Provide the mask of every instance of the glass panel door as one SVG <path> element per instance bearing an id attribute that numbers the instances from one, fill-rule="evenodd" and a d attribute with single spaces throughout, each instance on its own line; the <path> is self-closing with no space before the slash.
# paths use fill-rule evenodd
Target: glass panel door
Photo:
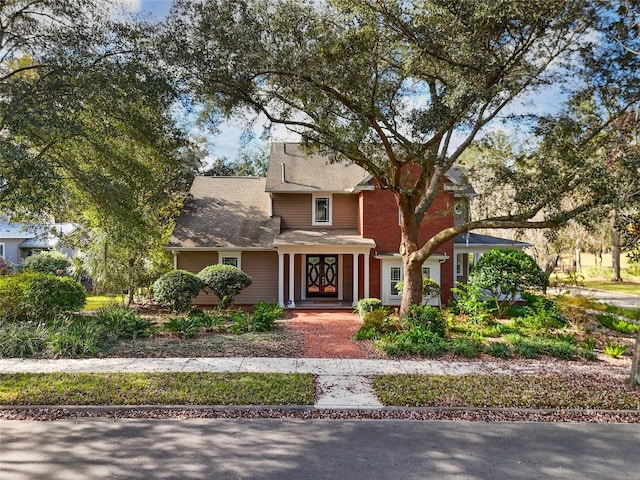
<path id="1" fill-rule="evenodd" d="M 337 255 L 321 255 L 311 256 L 307 256 L 307 296 L 312 297 L 337 297 L 338 293 L 338 259 Z"/>

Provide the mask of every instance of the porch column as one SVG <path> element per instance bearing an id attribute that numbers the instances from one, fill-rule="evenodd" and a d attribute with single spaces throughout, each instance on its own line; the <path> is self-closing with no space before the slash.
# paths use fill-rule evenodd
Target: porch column
<path id="1" fill-rule="evenodd" d="M 353 300 L 352 304 L 354 307 L 357 305 L 359 298 L 358 299 L 359 281 L 359 265 L 358 267 L 359 254 L 354 253 L 353 256 Z"/>
<path id="2" fill-rule="evenodd" d="M 289 255 L 289 299 L 287 299 L 287 306 L 291 308 L 295 308 L 295 274 L 294 276 L 295 271 L 295 267 L 294 262 L 295 258 L 295 254 L 291 253 Z"/>
<path id="3" fill-rule="evenodd" d="M 280 307 L 285 307 L 284 298 L 284 254 L 278 251 L 278 260 L 279 258 L 278 267 L 278 303 Z"/>
<path id="4" fill-rule="evenodd" d="M 369 269 L 370 268 L 369 263 L 369 253 L 365 253 L 363 257 L 364 257 L 364 290 L 363 292 L 364 298 L 369 298 L 369 289 L 370 291 L 369 284 L 369 278 L 370 274 Z"/>

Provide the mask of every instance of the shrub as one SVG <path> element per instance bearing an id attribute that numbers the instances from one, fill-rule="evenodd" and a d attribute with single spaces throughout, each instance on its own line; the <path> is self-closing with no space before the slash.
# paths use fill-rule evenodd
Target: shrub
<path id="1" fill-rule="evenodd" d="M 446 333 L 446 321 L 440 309 L 427 305 L 411 305 L 403 320 L 409 328 L 416 326 L 421 327 L 428 331 L 438 335 L 441 337 L 445 337 Z"/>
<path id="2" fill-rule="evenodd" d="M 603 351 L 605 355 L 614 358 L 619 358 L 625 354 L 628 348 L 627 346 L 611 343 L 607 342 L 605 347 Z"/>
<path id="3" fill-rule="evenodd" d="M 24 301 L 25 289 L 26 291 L 29 276 L 23 274 L 14 276 L 0 276 L 0 319 L 7 320 L 23 320 L 27 318 L 27 309 Z"/>
<path id="4" fill-rule="evenodd" d="M 103 331 L 100 326 L 85 317 L 69 317 L 56 320 L 51 327 L 52 332 L 47 343 L 54 355 L 59 356 L 70 357 L 93 356 L 97 353 L 99 344 L 103 334 Z"/>
<path id="5" fill-rule="evenodd" d="M 72 313 L 80 311 L 84 306 L 86 302 L 86 292 L 80 283 L 68 277 L 57 277 L 52 275 L 36 274 L 27 274 L 27 281 L 23 299 L 29 317 L 38 319 L 56 315 Z"/>
<path id="6" fill-rule="evenodd" d="M 507 358 L 511 356 L 511 348 L 507 344 L 500 342 L 490 342 L 485 346 L 484 350 L 487 354 L 499 358 Z"/>
<path id="7" fill-rule="evenodd" d="M 184 312 L 190 307 L 193 300 L 200 292 L 204 286 L 202 280 L 196 275 L 190 272 L 183 270 L 174 270 L 164 274 L 154 282 L 152 289 L 154 297 L 161 304 L 169 305 L 173 312 Z"/>
<path id="8" fill-rule="evenodd" d="M 363 320 L 367 313 L 372 312 L 370 311 L 378 310 L 383 308 L 382 301 L 377 298 L 364 298 L 359 300 L 355 308 L 355 310 Z"/>
<path id="9" fill-rule="evenodd" d="M 508 308 L 515 303 L 518 294 L 526 289 L 545 289 L 548 285 L 548 280 L 545 274 L 532 257 L 519 250 L 499 249 L 491 249 L 480 257 L 478 262 L 469 275 L 469 283 L 479 288 L 492 299 L 496 306 L 498 316 L 501 317 Z"/>
<path id="10" fill-rule="evenodd" d="M 363 323 L 355 335 L 356 340 L 370 339 L 379 338 L 384 335 L 390 333 L 394 333 L 400 330 L 401 327 L 396 317 L 389 315 L 386 309 L 382 308 L 382 309 L 373 310 L 365 314 L 363 319 Z"/>
<path id="11" fill-rule="evenodd" d="M 147 338 L 152 336 L 158 329 L 157 324 L 151 319 L 142 318 L 139 313 L 126 307 L 116 306 L 111 306 L 100 309 L 96 312 L 95 317 L 98 323 L 104 328 L 105 334 L 108 338 L 114 339 L 126 339 Z"/>
<path id="12" fill-rule="evenodd" d="M 192 309 L 187 315 L 187 317 L 197 320 L 201 327 L 211 331 L 226 326 L 226 315 L 224 311 L 210 310 L 206 312 L 200 309 Z"/>
<path id="13" fill-rule="evenodd" d="M 251 285 L 252 281 L 251 277 L 238 268 L 231 265 L 217 264 L 206 267 L 198 273 L 198 277 L 202 280 L 206 288 L 219 298 L 221 308 L 226 308 L 232 304 L 235 297 L 245 288 Z"/>
<path id="14" fill-rule="evenodd" d="M 36 355 L 46 350 L 49 331 L 46 325 L 42 322 L 13 322 L 0 327 L 0 357 L 24 357 Z"/>
<path id="15" fill-rule="evenodd" d="M 232 325 L 231 326 L 231 332 L 235 334 L 239 334 L 246 333 L 252 330 L 251 318 L 249 314 L 245 312 L 234 312 L 231 316 Z"/>
<path id="16" fill-rule="evenodd" d="M 435 357 L 441 355 L 447 350 L 448 342 L 438 334 L 428 330 L 422 326 L 416 325 L 396 335 L 389 335 L 383 338 L 380 342 L 384 351 L 388 354 L 394 356 L 406 354 L 417 354 L 429 357 Z"/>
<path id="17" fill-rule="evenodd" d="M 71 264 L 69 258 L 63 253 L 59 251 L 45 251 L 30 256 L 21 261 L 21 269 L 26 272 L 56 275 L 64 275 Z"/>
<path id="18" fill-rule="evenodd" d="M 454 339 L 449 345 L 449 351 L 454 354 L 462 356 L 466 358 L 476 358 L 482 353 L 483 349 L 483 343 L 466 336 Z"/>
<path id="19" fill-rule="evenodd" d="M 426 276 L 422 276 L 422 295 L 429 300 L 435 298 L 440 299 L 441 289 L 439 284 L 434 280 Z M 400 280 L 395 286 L 396 290 L 400 295 L 402 293 L 404 286 L 404 280 Z"/>
<path id="20" fill-rule="evenodd" d="M 168 321 L 163 324 L 163 328 L 181 338 L 193 338 L 202 326 L 197 318 L 186 316 L 188 317 L 171 317 Z"/>
<path id="21" fill-rule="evenodd" d="M 252 322 L 252 329 L 256 331 L 269 331 L 273 329 L 276 321 L 282 316 L 284 309 L 276 304 L 268 304 L 264 302 L 259 302 L 253 306 L 253 312 L 251 320 Z"/>
<path id="22" fill-rule="evenodd" d="M 6 260 L 4 258 L 0 258 L 0 275 L 7 275 L 13 273 L 14 269 L 12 265 Z"/>
<path id="23" fill-rule="evenodd" d="M 488 303 L 483 296 L 481 290 L 477 286 L 469 284 L 462 284 L 452 290 L 455 295 L 453 305 L 454 309 L 460 313 L 469 315 L 469 319 L 475 323 L 484 324 L 490 324 L 493 320 L 490 314 L 490 309 Z"/>
<path id="24" fill-rule="evenodd" d="M 632 334 L 638 332 L 639 327 L 637 324 L 629 322 L 614 315 L 606 314 L 599 314 L 597 317 L 598 322 L 611 330 L 626 334 Z"/>

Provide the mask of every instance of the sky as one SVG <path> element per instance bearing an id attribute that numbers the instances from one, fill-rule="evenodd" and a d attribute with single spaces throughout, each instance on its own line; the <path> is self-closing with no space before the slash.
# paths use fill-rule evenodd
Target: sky
<path id="1" fill-rule="evenodd" d="M 192 134 L 206 137 L 209 144 L 209 158 L 204 160 L 209 162 L 214 158 L 225 157 L 231 160 L 237 157 L 239 146 L 239 140 L 244 130 L 239 121 L 226 121 L 219 125 L 217 134 L 213 134 L 193 128 Z M 530 93 L 522 99 L 505 109 L 504 115 L 524 113 L 542 114 L 557 110 L 562 103 L 562 96 L 558 89 L 551 88 L 544 91 Z M 160 19 L 167 15 L 171 7 L 172 0 L 111 0 L 115 2 L 120 2 L 132 13 L 150 15 L 154 18 Z M 277 126 L 272 129 L 272 138 L 277 141 L 296 141 L 296 137 L 281 127 Z M 514 131 L 512 126 L 505 125 L 500 122 L 495 122 L 488 126 L 487 130 L 501 130 L 517 138 L 524 132 Z M 262 125 L 259 121 L 254 128 L 255 137 L 259 138 L 262 132 Z M 255 140 L 256 144 L 260 144 L 261 140 Z"/>

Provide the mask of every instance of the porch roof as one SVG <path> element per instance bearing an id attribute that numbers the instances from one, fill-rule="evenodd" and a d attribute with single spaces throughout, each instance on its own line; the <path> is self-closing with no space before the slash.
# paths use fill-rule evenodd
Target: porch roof
<path id="1" fill-rule="evenodd" d="M 345 229 L 337 229 L 335 230 L 283 230 L 275 239 L 274 246 L 354 246 L 375 248 L 375 244 L 374 240 L 369 238 L 364 238 L 359 234 L 357 230 Z"/>

